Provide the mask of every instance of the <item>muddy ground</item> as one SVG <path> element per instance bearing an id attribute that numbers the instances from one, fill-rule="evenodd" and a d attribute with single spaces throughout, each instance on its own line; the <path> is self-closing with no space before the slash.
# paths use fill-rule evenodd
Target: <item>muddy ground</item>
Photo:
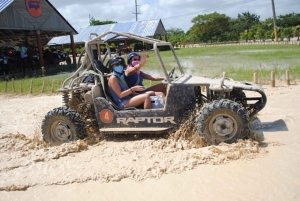
<path id="1" fill-rule="evenodd" d="M 151 136 L 147 135 L 127 136 L 102 136 L 99 141 L 94 142 L 82 140 L 51 148 L 41 141 L 40 126 L 42 119 L 49 110 L 62 105 L 60 95 L 46 96 L 0 96 L 0 200 L 102 200 L 203 200 L 300 200 L 300 171 L 298 171 L 300 164 L 300 123 L 300 81 L 295 81 L 289 87 L 282 83 L 274 88 L 263 86 L 268 98 L 267 106 L 258 116 L 260 123 L 259 127 L 264 132 L 265 141 L 261 143 L 250 140 L 242 140 L 233 144 L 222 144 L 218 146 L 206 146 L 188 129 L 184 129 L 170 136 Z"/>

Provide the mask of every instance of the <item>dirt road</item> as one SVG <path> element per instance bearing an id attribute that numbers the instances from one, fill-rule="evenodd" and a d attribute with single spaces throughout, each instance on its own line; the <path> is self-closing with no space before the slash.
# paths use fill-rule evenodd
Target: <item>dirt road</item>
<path id="1" fill-rule="evenodd" d="M 263 86 L 268 98 L 267 107 L 262 110 L 258 116 L 261 122 L 260 127 L 264 132 L 265 140 L 262 144 L 248 140 L 229 145 L 223 144 L 218 146 L 200 147 L 188 140 L 182 140 L 172 137 L 168 138 L 150 137 L 126 137 L 114 136 L 91 145 L 82 140 L 56 147 L 48 147 L 40 141 L 40 124 L 45 114 L 50 110 L 61 105 L 61 96 L 45 96 L 35 97 L 31 96 L 9 97 L 0 95 L 0 200 L 181 200 L 300 200 L 300 131 L 300 82 L 296 82 L 289 86 L 280 85 L 274 88 Z"/>

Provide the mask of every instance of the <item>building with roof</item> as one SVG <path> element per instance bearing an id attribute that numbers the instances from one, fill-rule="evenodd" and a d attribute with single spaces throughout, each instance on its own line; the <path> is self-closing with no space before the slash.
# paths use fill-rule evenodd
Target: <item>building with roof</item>
<path id="1" fill-rule="evenodd" d="M 90 33 L 95 33 L 99 35 L 111 30 L 121 32 L 125 32 L 143 36 L 154 37 L 158 36 L 160 37 L 164 36 L 166 39 L 166 31 L 161 20 L 150 20 L 120 23 L 94 26 L 90 26 L 76 30 L 65 19 L 48 0 L 0 0 L 0 46 L 10 43 L 23 43 L 28 44 L 33 41 L 33 43 L 37 44 L 39 54 L 43 56 L 41 40 L 50 40 L 46 45 L 56 45 L 71 44 L 71 46 L 73 57 L 73 62 L 76 63 L 76 57 L 75 44 L 81 44 L 90 40 Z M 40 67 L 44 65 L 43 57 L 40 56 L 39 65 Z M 124 39 L 126 44 L 126 39 Z"/>
<path id="2" fill-rule="evenodd" d="M 81 28 L 77 30 L 78 34 L 74 36 L 74 43 L 76 44 L 80 44 L 85 43 L 85 42 L 90 40 L 90 33 L 95 33 L 99 35 L 109 31 L 113 31 L 124 32 L 133 34 L 146 37 L 153 37 L 157 36 L 162 37 L 162 36 L 166 37 L 166 31 L 163 25 L 161 20 L 145 20 L 143 21 L 138 21 L 122 23 L 109 24 L 105 25 L 89 26 L 85 28 Z M 48 45 L 59 44 L 70 44 L 71 42 L 69 37 L 65 36 L 58 36 L 60 37 L 55 37 L 51 39 L 48 43 Z"/>
<path id="3" fill-rule="evenodd" d="M 73 52 L 73 61 L 77 61 L 76 60 L 75 46 L 73 42 L 73 35 L 78 33 L 55 8 L 48 0 L 0 0 L 0 39 L 1 45 L 5 45 L 7 43 L 22 43 L 29 44 L 31 40 L 36 40 L 37 48 L 38 46 L 39 55 L 42 55 L 42 48 L 41 39 L 50 39 L 57 36 L 69 35 L 70 43 L 74 45 Z M 43 60 L 40 56 L 40 67 L 43 66 Z"/>

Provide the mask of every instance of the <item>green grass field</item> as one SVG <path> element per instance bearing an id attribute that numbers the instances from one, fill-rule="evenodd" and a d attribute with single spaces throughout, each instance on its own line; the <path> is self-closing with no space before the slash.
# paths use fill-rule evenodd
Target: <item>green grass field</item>
<path id="1" fill-rule="evenodd" d="M 291 80 L 300 79 L 300 45 L 295 45 L 281 44 L 279 45 L 244 45 L 222 46 L 208 46 L 196 48 L 188 48 L 176 49 L 176 53 L 182 66 L 183 66 L 186 74 L 210 77 L 214 78 L 221 76 L 222 72 L 226 72 L 226 76 L 235 80 L 242 81 L 253 81 L 253 74 L 257 72 L 259 84 L 265 84 L 269 82 L 271 78 L 271 71 L 274 71 L 277 80 L 285 80 L 286 69 L 290 71 L 290 76 Z M 37 94 L 41 93 L 43 82 L 45 80 L 45 89 L 44 93 L 51 93 L 52 87 L 52 80 L 55 79 L 54 92 L 61 87 L 61 84 L 70 74 L 64 74 L 62 75 L 50 76 L 40 78 L 26 79 L 22 79 L 23 92 L 21 92 L 20 84 L 20 80 L 16 80 L 14 84 L 15 93 L 13 90 L 12 81 L 7 82 L 7 89 L 6 93 L 26 94 L 30 92 L 31 79 L 33 82 L 33 94 Z M 150 74 L 163 75 L 163 73 L 158 62 L 158 60 L 154 52 L 148 52 L 149 58 L 147 65 L 143 67 L 144 71 Z M 165 64 L 167 69 L 169 69 L 176 65 L 176 63 L 172 55 L 171 51 L 161 51 L 161 55 Z M 0 81 L 0 93 L 4 93 L 5 81 Z M 145 80 L 145 86 L 149 86 L 151 83 Z"/>
<path id="2" fill-rule="evenodd" d="M 224 72 L 226 72 L 226 76 L 235 79 L 233 80 L 249 81 L 253 81 L 253 74 L 256 73 L 261 81 L 270 80 L 270 72 L 274 70 L 277 79 L 284 79 L 286 70 L 289 70 L 291 75 L 291 79 L 300 79 L 300 46 L 296 45 L 284 45 L 246 45 L 224 46 L 210 46 L 195 48 L 178 49 L 176 52 L 182 65 L 185 69 L 186 73 L 196 75 L 210 77 L 219 77 Z M 162 56 L 166 58 L 167 67 L 171 68 L 174 63 L 171 59 L 171 52 L 162 52 Z M 155 69 L 155 61 L 151 62 L 152 66 L 151 69 Z M 149 58 L 156 57 L 152 52 Z"/>

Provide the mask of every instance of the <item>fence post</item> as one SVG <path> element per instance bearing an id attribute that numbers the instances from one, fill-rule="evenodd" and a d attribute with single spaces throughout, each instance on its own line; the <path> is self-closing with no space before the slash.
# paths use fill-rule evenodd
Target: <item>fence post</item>
<path id="1" fill-rule="evenodd" d="M 290 74 L 289 70 L 286 70 L 286 81 L 287 85 L 290 85 Z"/>
<path id="2" fill-rule="evenodd" d="M 275 72 L 273 71 L 271 71 L 271 87 L 275 87 Z"/>
<path id="3" fill-rule="evenodd" d="M 258 73 L 254 73 L 254 83 L 258 84 L 256 83 L 258 83 L 257 74 Z"/>
<path id="4" fill-rule="evenodd" d="M 32 93 L 33 89 L 33 80 L 31 78 L 30 87 L 30 93 Z"/>
<path id="5" fill-rule="evenodd" d="M 4 91 L 6 94 L 7 91 L 8 81 L 5 81 L 5 87 Z"/>
<path id="6" fill-rule="evenodd" d="M 43 83 L 41 93 L 45 92 L 44 91 L 45 85 L 45 80 L 43 80 Z"/>
<path id="7" fill-rule="evenodd" d="M 15 87 L 14 82 L 14 78 L 12 78 L 12 92 L 15 93 Z"/>
<path id="8" fill-rule="evenodd" d="M 52 94 L 54 92 L 55 80 L 53 79 L 52 83 L 52 87 L 51 92 Z"/>
<path id="9" fill-rule="evenodd" d="M 20 91 L 22 94 L 23 90 L 22 79 L 21 81 L 20 79 Z"/>

